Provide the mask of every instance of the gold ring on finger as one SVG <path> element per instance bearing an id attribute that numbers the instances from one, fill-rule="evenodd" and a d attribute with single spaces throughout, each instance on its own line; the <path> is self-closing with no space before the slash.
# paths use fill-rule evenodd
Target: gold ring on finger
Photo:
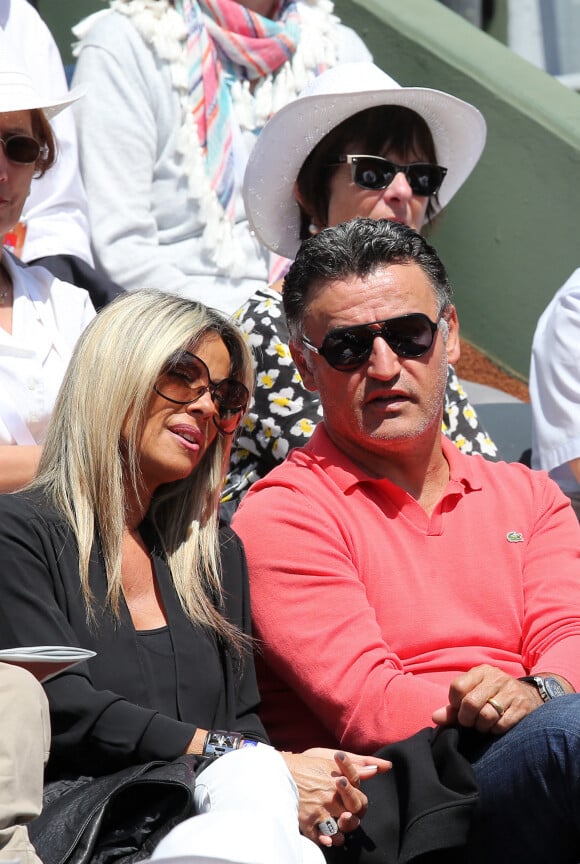
<path id="1" fill-rule="evenodd" d="M 502 717 L 505 712 L 505 708 L 495 699 L 491 697 L 487 700 L 487 704 L 490 704 L 495 710 L 500 718 Z"/>

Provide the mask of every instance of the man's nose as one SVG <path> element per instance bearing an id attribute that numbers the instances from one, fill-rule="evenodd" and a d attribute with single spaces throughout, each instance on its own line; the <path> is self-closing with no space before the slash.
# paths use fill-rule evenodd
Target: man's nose
<path id="1" fill-rule="evenodd" d="M 370 376 L 376 378 L 383 380 L 389 380 L 399 374 L 401 367 L 400 357 L 394 352 L 385 339 L 378 331 L 373 340 L 373 345 L 367 365 L 367 371 Z"/>

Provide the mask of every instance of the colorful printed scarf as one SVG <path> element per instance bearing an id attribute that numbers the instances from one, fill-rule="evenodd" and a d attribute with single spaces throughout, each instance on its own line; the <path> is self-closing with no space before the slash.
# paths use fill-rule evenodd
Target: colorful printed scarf
<path id="1" fill-rule="evenodd" d="M 233 0 L 175 0 L 175 9 L 182 17 L 187 30 L 188 81 L 191 104 L 209 179 L 227 217 L 233 219 L 234 199 L 234 169 L 232 147 L 232 99 L 230 87 L 234 81 L 252 81 L 272 75 L 294 56 L 300 36 L 300 24 L 295 0 L 282 0 L 278 3 L 277 20 L 265 18 Z"/>
<path id="2" fill-rule="evenodd" d="M 220 59 L 227 73 L 231 77 L 253 80 L 274 73 L 286 62 L 291 60 L 296 51 L 300 37 L 300 20 L 295 0 L 279 0 L 274 6 L 272 18 L 267 18 L 250 10 L 235 0 L 200 0 L 200 7 L 204 11 L 207 28 L 217 47 Z"/>

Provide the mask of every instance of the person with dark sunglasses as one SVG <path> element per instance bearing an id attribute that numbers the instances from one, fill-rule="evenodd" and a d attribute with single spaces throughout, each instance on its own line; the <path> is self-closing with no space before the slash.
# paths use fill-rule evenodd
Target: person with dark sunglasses
<path id="1" fill-rule="evenodd" d="M 479 158 L 485 139 L 485 121 L 475 107 L 450 95 L 425 88 L 403 87 L 371 63 L 347 64 L 325 72 L 295 102 L 281 109 L 263 130 L 250 157 L 245 177 L 244 191 L 247 214 L 259 240 L 276 253 L 293 259 L 301 242 L 322 228 L 358 216 L 393 218 L 419 231 L 443 208 L 463 184 Z M 224 494 L 224 511 L 233 511 L 250 484 L 280 462 L 293 446 L 301 446 L 311 434 L 321 415 L 319 396 L 304 391 L 290 357 L 288 332 L 282 315 L 281 281 L 259 291 L 239 309 L 236 318 L 257 350 L 258 370 L 254 400 L 233 451 L 231 468 Z M 480 423 L 453 368 L 449 368 L 442 428 L 463 452 L 477 453 L 494 460 L 497 449 Z"/>
<path id="2" fill-rule="evenodd" d="M 434 322 L 424 313 L 410 313 L 405 315 L 367 324 L 336 328 L 325 335 L 322 345 L 316 348 L 305 335 L 301 341 L 308 349 L 323 356 L 332 367 L 341 371 L 350 371 L 358 368 L 367 362 L 372 352 L 375 339 L 379 337 L 385 340 L 393 352 L 402 358 L 418 358 L 427 353 L 431 347 L 437 330 L 440 324 L 446 324 L 444 318 Z"/>
<path id="3" fill-rule="evenodd" d="M 19 259 L 27 264 L 43 266 L 59 279 L 86 289 L 95 308 L 100 308 L 121 291 L 94 262 L 89 227 L 87 198 L 80 173 L 76 132 L 72 111 L 63 111 L 50 119 L 51 129 L 58 143 L 58 158 L 46 174 L 34 176 L 19 220 L 9 233 L 6 243 Z M 0 42 L 12 51 L 38 91 L 47 101 L 67 91 L 67 79 L 58 48 L 48 27 L 37 10 L 28 0 L 0 0 Z"/>
<path id="4" fill-rule="evenodd" d="M 311 439 L 251 488 L 234 517 L 233 527 L 242 539 L 248 556 L 254 629 L 261 646 L 259 675 L 264 723 L 277 746 L 298 747 L 302 738 L 372 752 L 385 743 L 399 742 L 424 727 L 456 728 L 460 750 L 473 765 L 480 798 L 460 861 L 539 864 L 579 860 L 580 764 L 580 611 L 580 528 L 568 500 L 549 477 L 519 464 L 493 463 L 464 455 L 440 432 L 447 367 L 459 354 L 459 329 L 448 276 L 436 252 L 419 234 L 396 222 L 365 218 L 327 228 L 303 244 L 285 280 L 283 297 L 293 356 L 306 387 L 319 393 L 324 414 Z M 365 788 L 371 801 L 362 833 L 348 844 L 360 864 L 383 861 L 378 852 L 384 813 L 373 805 L 373 779 Z"/>
<path id="5" fill-rule="evenodd" d="M 399 172 L 404 175 L 414 195 L 430 197 L 436 195 L 447 173 L 447 169 L 435 164 L 420 162 L 413 162 L 407 165 L 401 165 L 379 156 L 348 154 L 337 157 L 336 165 L 347 164 L 351 166 L 351 181 L 362 188 L 377 191 L 385 190 L 391 185 Z"/>
<path id="6" fill-rule="evenodd" d="M 50 121 L 80 97 L 78 92 L 65 92 L 59 97 L 43 97 L 36 89 L 28 73 L 11 54 L 0 29 L 0 231 L 0 491 L 15 491 L 31 480 L 37 467 L 47 425 L 65 369 L 77 338 L 96 313 L 86 291 L 56 277 L 41 266 L 25 266 L 19 259 L 15 245 L 23 209 L 28 198 L 33 180 L 48 176 L 56 161 L 58 149 Z"/>
<path id="7" fill-rule="evenodd" d="M 324 750 L 279 754 L 270 746 L 257 712 L 259 701 L 253 662 L 247 576 L 242 546 L 231 530 L 218 530 L 218 503 L 232 436 L 245 411 L 253 381 L 252 358 L 241 331 L 221 314 L 187 299 L 145 290 L 113 300 L 90 324 L 75 347 L 52 418 L 37 477 L 24 491 L 0 496 L 0 647 L 17 647 L 34 644 L 90 646 L 96 656 L 45 684 L 52 728 L 43 813 L 35 819 L 31 837 L 42 860 L 65 861 L 89 823 L 94 843 L 81 859 L 87 864 L 113 855 L 115 862 L 147 858 L 163 835 L 178 822 L 193 817 L 170 843 L 191 861 L 272 862 L 279 864 L 324 864 L 321 847 L 342 842 L 364 814 L 366 799 L 359 780 L 390 768 L 386 760 Z M 90 821 L 98 792 L 148 770 L 153 765 L 175 765 L 187 800 L 159 792 L 147 797 L 134 791 L 130 815 L 119 806 L 97 825 Z"/>
<path id="8" fill-rule="evenodd" d="M 226 435 L 233 435 L 236 430 L 249 403 L 250 393 L 244 383 L 234 378 L 225 378 L 216 383 L 211 380 L 209 367 L 201 358 L 186 350 L 180 350 L 170 358 L 154 386 L 155 392 L 163 398 L 178 405 L 188 405 L 195 404 L 208 392 L 216 410 L 212 420 L 219 432 Z"/>

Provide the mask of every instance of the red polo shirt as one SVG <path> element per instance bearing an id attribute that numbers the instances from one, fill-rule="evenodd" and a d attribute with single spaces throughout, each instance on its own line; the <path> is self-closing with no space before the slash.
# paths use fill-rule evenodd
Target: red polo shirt
<path id="1" fill-rule="evenodd" d="M 433 710 L 448 703 L 448 684 L 457 674 L 485 662 L 516 676 L 543 670 L 561 675 L 580 690 L 580 528 L 568 501 L 544 472 L 532 472 L 520 464 L 490 463 L 479 457 L 463 455 L 443 437 L 443 450 L 450 467 L 449 484 L 430 517 L 409 494 L 387 480 L 370 479 L 331 442 L 322 423 L 308 444 L 253 486 L 235 517 L 234 528 L 243 540 L 248 555 L 255 634 L 263 644 L 259 668 L 264 722 L 274 743 L 297 751 L 319 743 L 368 752 L 430 724 Z"/>

